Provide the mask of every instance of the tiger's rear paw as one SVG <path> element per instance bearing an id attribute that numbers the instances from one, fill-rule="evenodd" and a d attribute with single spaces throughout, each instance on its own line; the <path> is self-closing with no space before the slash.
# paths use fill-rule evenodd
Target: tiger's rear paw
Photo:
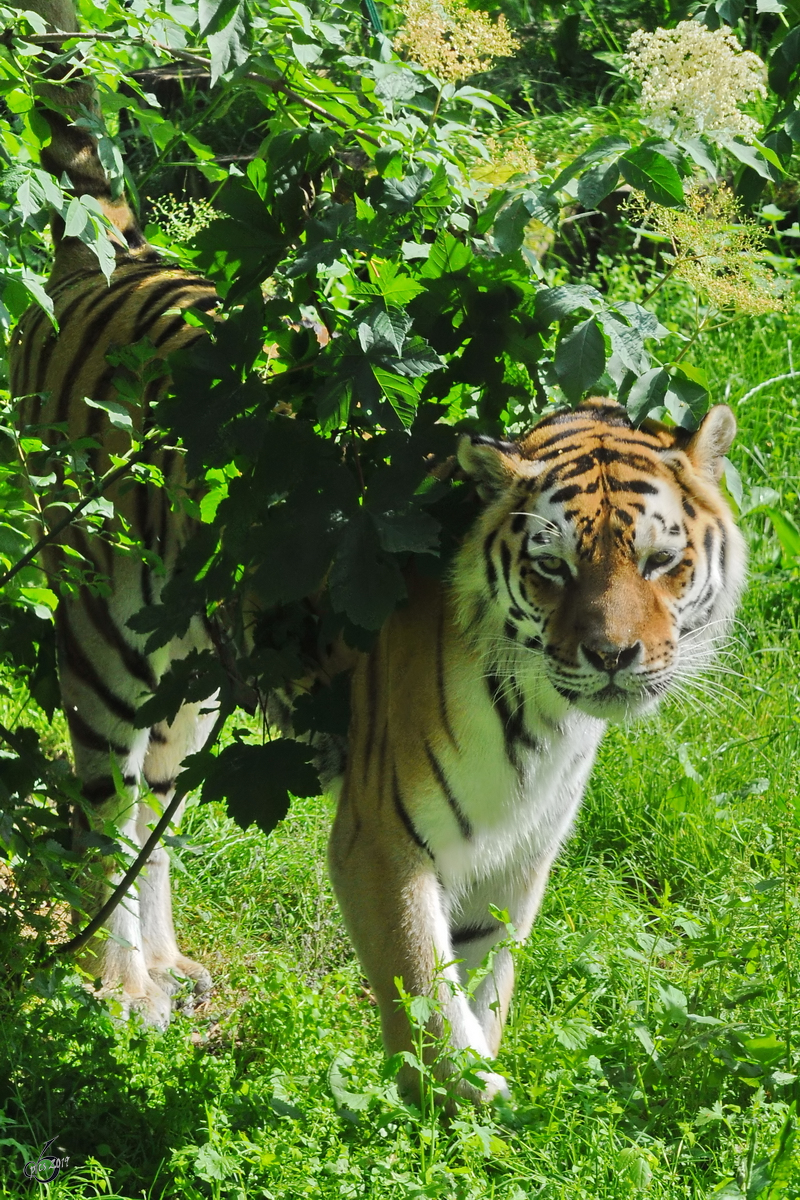
<path id="1" fill-rule="evenodd" d="M 171 1000 L 172 1007 L 188 1015 L 192 1013 L 197 1002 L 206 998 L 212 987 L 212 979 L 206 968 L 185 956 L 178 954 L 174 963 L 151 967 L 149 973 L 151 978 L 166 994 Z"/>
<path id="2" fill-rule="evenodd" d="M 99 997 L 109 1003 L 113 1015 L 125 1020 L 136 1014 L 146 1024 L 163 1031 L 168 1027 L 171 1018 L 172 1006 L 170 995 L 160 984 L 158 980 L 151 978 L 127 990 L 119 987 L 106 986 L 100 989 Z"/>

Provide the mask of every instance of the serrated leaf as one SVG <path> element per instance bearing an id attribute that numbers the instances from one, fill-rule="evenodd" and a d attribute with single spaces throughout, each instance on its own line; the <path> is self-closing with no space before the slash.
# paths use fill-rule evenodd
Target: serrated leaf
<path id="1" fill-rule="evenodd" d="M 202 799 L 206 801 L 226 799 L 229 816 L 244 830 L 254 823 L 267 834 L 287 815 L 291 794 L 300 797 L 316 796 L 320 790 L 318 775 L 309 762 L 313 751 L 310 746 L 285 738 L 280 738 L 262 745 L 235 743 L 222 750 L 207 771 L 202 791 Z"/>
<path id="2" fill-rule="evenodd" d="M 668 373 L 662 368 L 656 367 L 644 373 L 632 386 L 628 395 L 626 405 L 631 421 L 635 424 L 639 424 L 648 414 L 650 410 L 662 404 L 665 393 L 670 381 Z"/>
<path id="3" fill-rule="evenodd" d="M 198 9 L 199 35 L 203 37 L 218 32 L 230 21 L 240 0 L 199 0 Z"/>
<path id="4" fill-rule="evenodd" d="M 211 57 L 211 82 L 212 88 L 222 75 L 232 68 L 241 65 L 247 61 L 249 48 L 250 21 L 246 0 L 239 0 L 231 17 L 223 27 L 208 36 L 207 40 Z"/>
<path id="5" fill-rule="evenodd" d="M 580 324 L 558 343 L 555 358 L 555 369 L 562 389 L 570 400 L 576 401 L 599 379 L 605 366 L 606 354 L 603 336 L 595 318 L 591 317 Z"/>
<path id="6" fill-rule="evenodd" d="M 592 310 L 602 303 L 603 298 L 600 292 L 588 285 L 562 285 L 552 288 L 542 288 L 537 291 L 535 301 L 535 317 L 544 324 L 549 324 L 564 317 L 581 308 Z"/>
<path id="7" fill-rule="evenodd" d="M 642 336 L 638 329 L 626 325 L 622 320 L 606 310 L 599 314 L 603 327 L 611 342 L 613 350 L 627 369 L 639 376 L 648 370 L 650 365 L 649 356 L 644 348 Z"/>
<path id="8" fill-rule="evenodd" d="M 348 1086 L 344 1071 L 352 1065 L 352 1056 L 344 1051 L 340 1051 L 332 1061 L 328 1073 L 328 1082 L 334 1099 L 338 1107 L 348 1109 L 354 1112 L 364 1111 L 368 1108 L 373 1098 L 369 1093 L 352 1091 Z"/>
<path id="9" fill-rule="evenodd" d="M 619 165 L 623 176 L 632 187 L 644 192 L 649 200 L 667 207 L 673 207 L 684 203 L 684 196 L 681 178 L 675 166 L 664 154 L 648 145 L 643 145 L 619 158 Z"/>
<path id="10" fill-rule="evenodd" d="M 684 428 L 695 429 L 709 407 L 709 393 L 703 385 L 688 377 L 684 371 L 677 371 L 672 376 L 663 398 L 663 402 L 675 423 Z"/>
<path id="11" fill-rule="evenodd" d="M 412 99 L 415 95 L 424 90 L 424 84 L 416 73 L 404 68 L 392 71 L 377 80 L 374 91 L 376 98 L 386 102 L 398 102 L 402 103 Z"/>
<path id="12" fill-rule="evenodd" d="M 330 572 L 329 582 L 331 601 L 334 611 L 343 613 L 355 624 L 370 630 L 378 630 L 406 593 L 406 586 L 397 563 L 383 551 L 377 527 L 370 513 L 362 509 L 350 523 Z"/>

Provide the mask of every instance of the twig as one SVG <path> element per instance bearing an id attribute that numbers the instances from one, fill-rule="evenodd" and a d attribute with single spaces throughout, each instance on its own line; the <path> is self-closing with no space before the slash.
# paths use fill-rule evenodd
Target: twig
<path id="1" fill-rule="evenodd" d="M 42 549 L 56 539 L 80 514 L 91 502 L 101 496 L 105 490 L 120 478 L 145 455 L 164 444 L 167 439 L 163 436 L 148 443 L 123 463 L 102 477 L 77 504 L 48 531 L 11 567 L 0 578 L 0 590 L 17 574 L 36 558 Z"/>
<path id="2" fill-rule="evenodd" d="M 179 806 L 184 799 L 189 789 L 185 787 L 176 786 L 175 794 L 131 865 L 99 911 L 81 931 L 66 942 L 55 946 L 51 954 L 42 966 L 47 967 L 53 964 L 56 957 L 79 951 L 107 921 L 109 917 L 126 895 L 171 822 Z M 211 744 L 216 738 L 229 714 L 228 708 L 221 708 L 206 744 Z"/>
<path id="3" fill-rule="evenodd" d="M 20 40 L 36 45 L 60 44 L 70 40 L 114 42 L 122 41 L 149 46 L 177 60 L 190 62 L 211 70 L 211 60 L 204 57 L 199 52 L 183 50 L 137 35 L 89 32 L 55 33 L 36 35 L 17 35 Z M 279 92 L 318 115 L 349 130 L 356 136 L 379 148 L 381 144 L 380 140 L 360 129 L 351 127 L 345 119 L 334 115 L 315 102 L 302 96 L 281 79 L 274 79 L 256 72 L 245 72 L 243 78 L 269 88 L 274 92 Z M 7 40 L 10 31 L 6 30 L 0 40 Z"/>

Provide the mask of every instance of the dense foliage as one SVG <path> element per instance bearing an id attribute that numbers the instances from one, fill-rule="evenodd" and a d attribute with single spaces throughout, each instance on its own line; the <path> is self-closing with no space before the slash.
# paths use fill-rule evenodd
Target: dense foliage
<path id="1" fill-rule="evenodd" d="M 692 428 L 712 400 L 705 342 L 744 313 L 774 342 L 786 339 L 797 231 L 792 154 L 800 133 L 800 27 L 795 9 L 779 0 L 721 0 L 690 13 L 616 5 L 554 7 L 510 1 L 502 6 L 520 46 L 483 76 L 435 75 L 417 63 L 412 46 L 395 53 L 396 6 L 200 0 L 199 4 L 81 4 L 84 35 L 56 49 L 35 17 L 0 8 L 6 30 L 0 49 L 0 187 L 2 318 L 9 330 L 31 301 L 47 307 L 48 213 L 55 208 L 110 272 L 113 260 L 99 212 L 39 168 L 37 153 L 48 132 L 32 99 L 43 53 L 81 61 L 98 81 L 105 125 L 96 124 L 104 166 L 137 200 L 151 240 L 179 262 L 215 280 L 225 320 L 187 314 L 209 328 L 202 349 L 170 363 L 171 380 L 147 437 L 180 438 L 196 489 L 171 498 L 198 518 L 198 530 L 159 606 L 135 619 L 153 647 L 162 645 L 202 609 L 215 621 L 225 653 L 192 656 L 170 672 L 140 715 L 144 725 L 220 688 L 225 712 L 303 674 L 319 647 L 339 634 L 363 648 L 405 593 L 405 571 L 441 572 L 471 510 L 465 487 L 442 470 L 462 430 L 513 436 L 546 409 L 597 392 L 618 397 L 637 422 L 651 415 Z M 10 403 L 4 410 L 0 482 L 0 641 L 8 692 L 0 755 L 0 845 L 14 872 L 2 893 L 4 967 L 17 980 L 50 953 L 58 902 L 82 906 L 65 820 L 67 804 L 81 801 L 59 737 L 46 727 L 58 708 L 52 616 L 57 597 L 34 564 L 32 548 L 44 533 L 36 505 L 60 472 L 64 515 L 100 532 L 109 513 L 105 480 L 91 476 L 85 445 L 62 445 L 42 456 L 47 430 L 21 431 Z M 675 27 L 687 15 L 704 31 L 727 30 L 768 63 L 767 87 L 747 105 L 759 134 L 738 125 L 694 129 L 646 108 L 623 51 L 639 25 Z M 289 795 L 311 796 L 318 790 L 306 748 L 241 717 L 219 748 L 196 755 L 189 777 L 209 802 L 223 798 L 237 823 L 271 829 L 287 811 Z M 163 369 L 145 341 L 118 356 L 120 402 L 108 414 L 131 441 L 114 470 L 159 486 L 135 419 L 144 389 Z M 767 524 L 776 571 L 796 572 L 800 537 L 783 498 L 756 475 L 749 487 L 731 467 L 726 476 L 734 501 Z M 342 686 L 310 695 L 299 703 L 296 730 L 341 730 L 347 697 Z M 76 559 L 58 586 L 104 586 L 87 562 Z M 259 604 L 253 649 L 243 649 L 241 603 L 246 595 Z M 714 376 L 715 400 L 726 382 L 743 396 L 766 378 L 746 372 L 737 383 Z M 119 553 L 145 553 L 123 527 L 112 534 Z M 760 213 L 760 236 L 740 223 Z M 31 889 L 44 887 L 44 904 L 31 907 Z"/>

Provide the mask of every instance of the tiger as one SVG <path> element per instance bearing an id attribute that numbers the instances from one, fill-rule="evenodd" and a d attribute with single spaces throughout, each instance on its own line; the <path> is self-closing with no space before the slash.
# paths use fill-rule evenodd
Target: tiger
<path id="1" fill-rule="evenodd" d="M 515 984 L 511 943 L 528 938 L 554 861 L 573 827 L 605 728 L 652 711 L 675 684 L 708 665 L 732 620 L 746 576 L 746 550 L 720 486 L 724 460 L 736 433 L 736 419 L 727 405 L 714 405 L 694 432 L 649 420 L 637 427 L 617 401 L 596 395 L 573 409 L 553 410 L 522 437 L 506 440 L 464 433 L 457 448 L 458 470 L 474 493 L 475 515 L 442 579 L 407 571 L 407 600 L 386 620 L 371 649 L 351 653 L 351 719 L 328 852 L 329 874 L 348 931 L 377 1003 L 387 1055 L 414 1050 L 414 1030 L 397 990 L 431 999 L 427 1050 L 454 1097 L 486 1102 L 509 1089 L 494 1067 Z M 59 600 L 57 627 L 61 691 L 78 775 L 98 826 L 112 818 L 134 845 L 141 845 L 154 816 L 147 794 L 169 802 L 184 757 L 207 738 L 214 705 L 186 704 L 173 721 L 137 730 L 134 717 L 171 662 L 210 641 L 201 613 L 185 637 L 152 654 L 126 621 L 157 598 L 192 525 L 140 485 L 115 497 L 134 533 L 166 564 L 163 576 L 74 528 L 64 537 L 109 580 L 106 595 L 87 588 Z M 11 384 L 28 425 L 64 420 L 71 439 L 87 433 L 100 444 L 102 463 L 114 450 L 115 432 L 82 397 L 115 398 L 107 351 L 147 335 L 163 357 L 205 332 L 185 325 L 176 309 L 217 304 L 206 281 L 162 265 L 146 244 L 127 202 L 112 198 L 90 134 L 69 124 L 69 103 L 61 99 L 48 153 L 74 184 L 97 198 L 118 230 L 117 264 L 109 286 L 82 246 L 56 233 L 55 264 L 49 287 L 60 326 L 57 336 L 37 309 L 24 316 L 12 344 Z M 168 857 L 159 847 L 127 900 L 110 916 L 107 938 L 93 948 L 93 968 L 108 993 L 155 1025 L 166 1025 L 181 980 L 203 995 L 211 985 L 207 970 L 179 952 L 172 918 Z M 65 30 L 65 1 L 35 0 L 37 10 Z M 402 1094 L 413 1097 L 418 1071 L 407 1055 L 399 1077 Z M 169 477 L 182 481 L 180 454 L 169 450 L 160 461 Z M 57 581 L 60 548 L 46 552 L 43 567 Z M 455 1068 L 461 1052 L 479 1062 L 466 1076 Z M 463 986 L 482 963 L 479 984 Z"/>

